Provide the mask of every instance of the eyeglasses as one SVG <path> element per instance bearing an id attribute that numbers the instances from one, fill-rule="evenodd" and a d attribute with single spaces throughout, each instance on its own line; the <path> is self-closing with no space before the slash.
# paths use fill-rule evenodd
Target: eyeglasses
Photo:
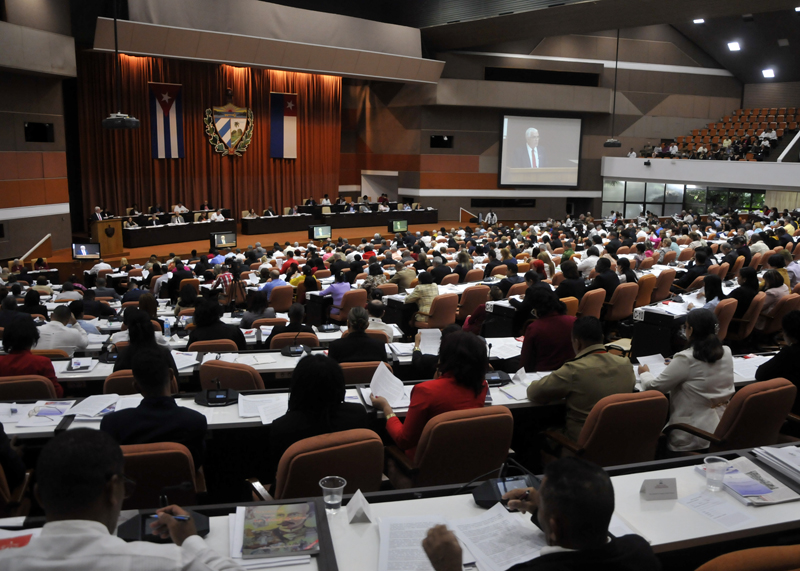
<path id="1" fill-rule="evenodd" d="M 131 497 L 135 491 L 136 487 L 136 482 L 123 474 L 110 473 L 106 475 L 106 481 L 110 480 L 113 476 L 117 475 L 121 477 L 124 485 L 124 499 L 127 499 Z"/>

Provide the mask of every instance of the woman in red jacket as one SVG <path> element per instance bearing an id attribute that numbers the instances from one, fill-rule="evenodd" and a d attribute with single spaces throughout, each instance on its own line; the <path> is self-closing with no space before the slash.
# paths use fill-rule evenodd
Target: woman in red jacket
<path id="1" fill-rule="evenodd" d="M 410 459 L 414 459 L 417 445 L 427 422 L 432 418 L 440 414 L 450 411 L 484 407 L 488 386 L 484 378 L 488 365 L 487 346 L 479 337 L 471 333 L 462 331 L 453 333 L 442 338 L 439 354 L 439 378 L 414 385 L 410 399 L 410 406 L 404 422 L 399 420 L 384 397 L 372 395 L 372 406 L 383 411 L 386 418 L 386 428 L 399 448 L 403 450 Z"/>
<path id="2" fill-rule="evenodd" d="M 527 372 L 544 371 L 554 371 L 558 369 L 567 361 L 575 357 L 571 336 L 575 317 L 566 315 L 566 305 L 558 299 L 554 293 L 544 288 L 536 288 L 529 294 L 531 298 L 532 312 L 537 319 L 526 328 L 520 359 L 520 364 Z"/>
<path id="3" fill-rule="evenodd" d="M 23 317 L 14 321 L 13 326 L 6 328 L 3 337 L 3 348 L 6 354 L 0 356 L 0 373 L 4 376 L 37 375 L 47 378 L 53 384 L 57 397 L 62 397 L 64 393 L 62 386 L 58 382 L 51 360 L 44 356 L 32 354 L 31 350 L 39 339 L 39 332 L 35 324 L 28 314 L 20 313 Z"/>

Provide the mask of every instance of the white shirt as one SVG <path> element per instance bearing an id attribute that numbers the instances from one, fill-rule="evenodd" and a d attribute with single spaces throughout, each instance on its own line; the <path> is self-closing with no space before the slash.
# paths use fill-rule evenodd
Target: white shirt
<path id="1" fill-rule="evenodd" d="M 76 349 L 85 349 L 89 343 L 88 335 L 81 327 L 78 322 L 71 327 L 67 327 L 58 321 L 51 321 L 38 328 L 40 338 L 34 349 L 60 349 L 65 351 L 69 357 L 73 356 Z"/>
<path id="2" fill-rule="evenodd" d="M 692 348 L 676 353 L 673 359 L 664 371 L 657 378 L 650 372 L 641 373 L 642 390 L 657 390 L 670 396 L 670 417 L 667 425 L 685 423 L 713 434 L 726 408 L 728 402 L 734 393 L 734 376 L 732 355 L 730 347 L 724 347 L 724 356 L 716 363 L 707 363 L 694 358 Z M 675 431 L 670 434 L 668 445 L 669 449 L 675 451 L 686 451 L 703 449 L 709 446 L 709 442 L 681 431 Z"/>
<path id="3" fill-rule="evenodd" d="M 0 568 L 9 571 L 46 571 L 74 570 L 89 571 L 115 569 L 130 571 L 243 571 L 235 562 L 214 552 L 200 536 L 192 536 L 186 539 L 181 547 L 171 544 L 158 544 L 142 541 L 129 543 L 109 533 L 106 527 L 98 522 L 86 520 L 66 520 L 45 524 L 40 537 L 34 539 L 25 547 L 0 551 Z"/>
<path id="4" fill-rule="evenodd" d="M 68 291 L 57 294 L 55 301 L 64 300 L 69 300 L 74 301 L 83 300 L 83 296 L 79 292 L 75 291 Z"/>
<path id="5" fill-rule="evenodd" d="M 591 273 L 592 269 L 593 271 L 600 257 L 592 255 L 583 260 L 579 263 L 577 267 L 578 271 L 582 272 L 584 278 L 587 279 Z"/>
<path id="6" fill-rule="evenodd" d="M 109 341 L 112 345 L 120 342 L 129 342 L 130 340 L 128 329 L 124 331 L 120 331 L 112 335 Z M 163 336 L 161 332 L 155 330 L 155 337 L 157 344 L 162 346 L 169 347 L 169 340 Z"/>
<path id="7" fill-rule="evenodd" d="M 103 262 L 100 262 L 93 266 L 89 272 L 90 274 L 97 275 L 100 270 L 102 270 L 109 269 L 107 270 L 113 269 L 111 265 L 107 263 Z"/>
<path id="8" fill-rule="evenodd" d="M 158 277 L 154 286 L 153 291 L 153 295 L 158 298 L 160 292 L 162 287 L 167 283 L 172 276 L 171 272 L 167 271 L 166 273 Z"/>
<path id="9" fill-rule="evenodd" d="M 485 222 L 490 225 L 498 223 L 497 222 L 497 216 L 495 213 L 491 212 L 486 215 Z"/>
<path id="10" fill-rule="evenodd" d="M 383 331 L 387 335 L 389 342 L 392 342 L 394 335 L 394 331 L 391 325 L 386 324 L 382 322 L 380 318 L 373 317 L 369 317 L 369 321 L 368 330 L 374 330 Z"/>
<path id="11" fill-rule="evenodd" d="M 188 213 L 189 211 L 190 210 L 186 207 L 182 205 L 183 206 L 178 206 L 175 208 L 175 212 L 180 213 Z"/>
<path id="12" fill-rule="evenodd" d="M 627 157 L 632 158 L 637 158 L 637 153 L 634 151 L 630 151 L 627 156 Z"/>
<path id="13" fill-rule="evenodd" d="M 325 198 L 323 198 L 320 203 L 320 205 L 327 206 L 331 205 L 331 203 L 329 199 Z"/>
<path id="14" fill-rule="evenodd" d="M 225 219 L 224 214 L 223 216 L 220 212 L 219 214 L 215 212 L 208 218 L 212 221 L 224 221 Z"/>

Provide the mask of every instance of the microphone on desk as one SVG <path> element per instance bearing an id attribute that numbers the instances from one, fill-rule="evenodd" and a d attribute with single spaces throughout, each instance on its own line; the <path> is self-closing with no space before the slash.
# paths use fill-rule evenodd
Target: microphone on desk
<path id="1" fill-rule="evenodd" d="M 491 355 L 492 343 L 488 343 L 488 352 L 487 359 L 488 361 L 491 357 Z"/>

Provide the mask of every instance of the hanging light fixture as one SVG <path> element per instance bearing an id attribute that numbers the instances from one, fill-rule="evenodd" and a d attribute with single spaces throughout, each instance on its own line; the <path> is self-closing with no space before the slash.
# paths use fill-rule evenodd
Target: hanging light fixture
<path id="1" fill-rule="evenodd" d="M 622 147 L 620 141 L 614 138 L 616 104 L 617 84 L 617 80 L 619 57 L 620 30 L 618 28 L 617 32 L 615 66 L 614 88 L 612 117 L 611 130 L 611 137 L 604 143 L 604 147 L 616 147 L 614 148 Z"/>
<path id="2" fill-rule="evenodd" d="M 117 24 L 117 0 L 112 0 L 114 25 L 115 53 L 114 68 L 115 66 L 115 86 L 117 109 L 118 111 L 102 121 L 103 128 L 110 129 L 134 129 L 139 128 L 140 124 L 139 120 L 121 112 L 121 72 L 119 58 Z"/>

